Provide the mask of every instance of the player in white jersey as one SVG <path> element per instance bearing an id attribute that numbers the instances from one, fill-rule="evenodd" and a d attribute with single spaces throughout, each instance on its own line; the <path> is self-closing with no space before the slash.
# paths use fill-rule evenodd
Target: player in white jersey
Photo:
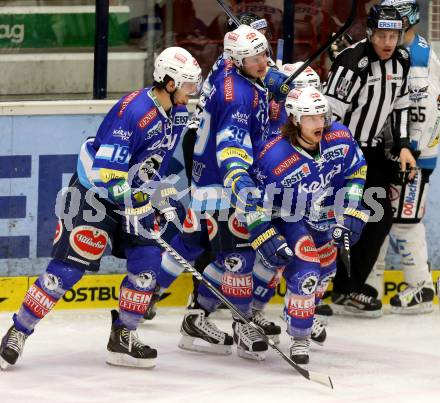
<path id="1" fill-rule="evenodd" d="M 440 133 L 440 62 L 429 43 L 415 31 L 414 27 L 419 21 L 419 7 L 416 0 L 386 0 L 381 4 L 394 6 L 404 18 L 404 43 L 411 56 L 411 64 L 409 76 L 409 87 L 411 102 L 410 139 L 412 148 L 418 156 L 415 180 L 409 182 L 402 178 L 393 182 L 391 189 L 391 197 L 394 215 L 394 223 L 390 233 L 391 241 L 399 255 L 408 287 L 390 300 L 391 311 L 395 313 L 419 313 L 432 311 L 432 302 L 434 295 L 434 288 L 429 270 L 425 228 L 422 219 L 424 215 L 430 176 L 436 166 Z M 383 293 L 383 271 L 388 242 L 385 242 L 375 268 L 366 281 L 378 290 L 380 297 Z"/>

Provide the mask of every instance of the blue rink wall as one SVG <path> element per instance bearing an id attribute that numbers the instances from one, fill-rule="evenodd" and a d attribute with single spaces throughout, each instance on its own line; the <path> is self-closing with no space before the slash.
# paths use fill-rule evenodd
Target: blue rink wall
<path id="1" fill-rule="evenodd" d="M 104 114 L 55 115 L 0 116 L 0 276 L 34 275 L 41 273 L 49 259 L 56 220 L 55 211 L 55 202 L 58 191 L 67 184 L 76 167 L 77 155 L 81 144 L 86 138 L 95 134 Z M 438 170 L 433 176 L 425 221 L 427 229 L 431 267 L 440 270 L 440 253 L 438 247 L 440 236 L 440 174 Z M 122 271 L 124 267 L 122 261 L 108 256 L 103 258 L 101 273 L 113 273 Z M 172 170 L 184 176 L 181 147 L 180 146 L 172 163 Z M 391 253 L 387 262 L 395 266 L 396 262 Z M 186 181 L 179 182 L 184 186 Z"/>

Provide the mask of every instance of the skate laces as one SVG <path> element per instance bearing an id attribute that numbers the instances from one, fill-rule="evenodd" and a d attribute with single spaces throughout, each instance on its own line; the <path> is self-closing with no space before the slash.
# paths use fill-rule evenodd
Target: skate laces
<path id="1" fill-rule="evenodd" d="M 290 349 L 291 355 L 308 355 L 308 354 L 310 347 L 310 339 L 292 339 L 292 344 L 291 342 Z"/>
<path id="2" fill-rule="evenodd" d="M 245 340 L 249 342 L 252 342 L 257 341 L 261 339 L 261 336 L 254 327 L 245 323 L 242 323 L 237 321 L 236 324 L 236 333 L 238 334 L 239 338 L 240 339 Z"/>
<path id="3" fill-rule="evenodd" d="M 131 352 L 133 347 L 136 349 L 142 349 L 146 346 L 139 340 L 139 337 L 136 331 L 124 328 L 122 331 L 122 336 L 126 341 L 128 338 L 128 351 Z"/>
<path id="4" fill-rule="evenodd" d="M 415 287 L 413 286 L 408 286 L 406 289 L 399 293 L 399 298 L 408 302 L 410 302 L 413 298 L 415 299 L 417 303 L 419 303 L 423 302 L 422 294 L 422 290 L 424 286 L 424 282 L 422 284 Z"/>
<path id="5" fill-rule="evenodd" d="M 318 318 L 314 317 L 313 322 L 311 333 L 315 336 L 319 336 L 325 328 L 325 327 L 321 321 Z"/>
<path id="6" fill-rule="evenodd" d="M 373 297 L 365 295 L 366 294 L 360 293 L 351 293 L 350 296 L 352 298 L 359 302 L 368 304 L 372 302 L 373 298 Z"/>
<path id="7" fill-rule="evenodd" d="M 260 326 L 265 327 L 272 325 L 273 323 L 271 322 L 265 317 L 263 312 L 259 310 L 255 310 L 253 314 L 253 316 L 252 321 L 256 324 Z"/>
<path id="8" fill-rule="evenodd" d="M 219 337 L 224 335 L 224 332 L 223 332 L 212 322 L 206 317 L 204 312 L 203 311 L 199 314 L 199 318 L 200 328 L 210 336 Z"/>
<path id="9" fill-rule="evenodd" d="M 14 326 L 9 333 L 6 345 L 9 348 L 13 350 L 21 356 L 27 336 L 27 335 L 22 332 L 18 331 Z"/>

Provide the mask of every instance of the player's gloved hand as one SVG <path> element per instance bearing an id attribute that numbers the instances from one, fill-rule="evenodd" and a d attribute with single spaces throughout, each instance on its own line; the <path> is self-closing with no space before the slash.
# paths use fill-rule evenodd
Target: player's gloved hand
<path id="1" fill-rule="evenodd" d="M 168 222 L 172 222 L 180 228 L 179 224 L 183 223 L 186 215 L 186 211 L 182 203 L 174 198 L 178 193 L 177 189 L 172 185 L 164 183 L 157 184 L 154 192 L 151 197 L 151 204 L 157 212 L 160 217 L 160 223 Z"/>
<path id="2" fill-rule="evenodd" d="M 257 252 L 264 266 L 271 268 L 277 268 L 283 266 L 285 266 L 290 263 L 294 256 L 293 252 L 289 247 L 286 240 L 269 221 L 259 225 L 253 229 L 249 230 L 250 234 L 250 238 L 249 240 L 253 249 Z"/>
<path id="3" fill-rule="evenodd" d="M 328 51 L 329 55 L 331 61 L 334 61 L 337 56 L 341 51 L 350 46 L 354 43 L 354 41 L 352 37 L 347 33 L 345 33 L 342 37 L 338 39 L 330 46 Z M 334 33 L 331 35 L 333 36 L 336 34 Z"/>
<path id="4" fill-rule="evenodd" d="M 281 72 L 277 69 L 273 67 L 270 67 L 267 72 L 265 77 L 263 81 L 268 90 L 270 94 L 276 102 L 284 101 L 286 97 L 290 90 L 294 88 L 294 84 L 290 82 L 290 85 L 284 85 L 283 83 L 288 76 Z"/>
<path id="5" fill-rule="evenodd" d="M 139 207 L 126 207 L 124 210 L 122 215 L 123 219 L 123 229 L 125 233 L 135 236 L 138 236 L 143 238 L 150 239 L 150 232 L 154 230 L 155 225 L 156 221 L 156 217 L 155 212 L 150 203 L 148 203 Z"/>
<path id="6" fill-rule="evenodd" d="M 356 218 L 355 216 L 346 214 L 343 215 L 343 223 L 336 224 L 332 231 L 332 237 L 335 243 L 338 247 L 343 246 L 345 234 L 348 234 L 351 246 L 357 243 L 362 233 L 363 228 L 368 220 L 368 214 L 354 209 L 346 209 L 351 213 L 352 213 L 357 215 L 362 218 Z"/>
<path id="7" fill-rule="evenodd" d="M 163 208 L 159 212 L 161 218 L 168 222 L 173 222 L 177 224 L 177 221 L 182 224 L 185 219 L 186 215 L 186 210 L 182 203 L 178 200 L 176 200 L 169 198 L 167 202 L 169 205 Z"/>

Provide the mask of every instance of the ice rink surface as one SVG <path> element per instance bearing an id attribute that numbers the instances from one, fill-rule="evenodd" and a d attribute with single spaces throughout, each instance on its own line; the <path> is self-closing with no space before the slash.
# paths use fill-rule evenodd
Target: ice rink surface
<path id="1" fill-rule="evenodd" d="M 0 374 L 0 403 L 37 402 L 77 403 L 82 402 L 148 402 L 228 403 L 337 402 L 440 402 L 440 316 L 437 306 L 434 313 L 420 316 L 400 316 L 388 314 L 378 319 L 364 319 L 334 316 L 327 329 L 328 337 L 325 346 L 312 345 L 311 361 L 307 368 L 330 375 L 335 387 L 334 391 L 307 380 L 298 374 L 270 348 L 263 362 L 248 361 L 238 357 L 235 352 L 230 356 L 217 356 L 180 350 L 177 346 L 183 309 L 161 308 L 154 320 L 141 325 L 138 332 L 141 340 L 158 349 L 157 367 L 150 369 L 140 369 L 113 367 L 105 364 L 106 348 L 110 327 L 110 313 L 104 310 L 84 311 L 55 311 L 39 324 L 34 335 L 27 340 L 23 355 L 15 366 Z M 3 335 L 11 324 L 11 314 L 1 313 L 0 318 L 0 331 Z M 231 331 L 231 320 L 224 314 L 214 321 L 223 329 Z M 282 326 L 282 321 L 279 317 L 280 307 L 270 306 L 269 316 Z M 283 332 L 280 346 L 287 352 L 290 338 Z"/>

